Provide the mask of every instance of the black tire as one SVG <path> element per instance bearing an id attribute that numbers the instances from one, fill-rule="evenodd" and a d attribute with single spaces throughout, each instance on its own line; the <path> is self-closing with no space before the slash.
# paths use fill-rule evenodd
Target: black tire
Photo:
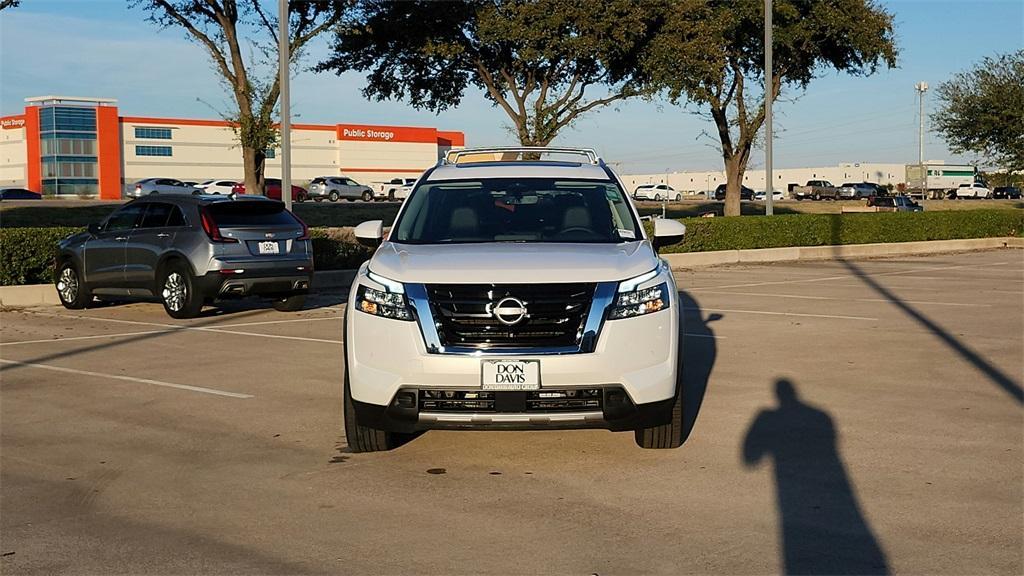
<path id="1" fill-rule="evenodd" d="M 167 314 L 173 318 L 180 319 L 194 318 L 200 314 L 204 301 L 204 297 L 197 293 L 195 280 L 188 267 L 185 263 L 175 261 L 164 266 L 159 277 L 157 288 L 157 293 L 164 307 Z"/>
<path id="2" fill-rule="evenodd" d="M 820 194 L 816 193 L 813 196 L 813 200 L 818 201 L 822 200 Z"/>
<path id="3" fill-rule="evenodd" d="M 358 417 L 355 411 L 351 395 L 347 356 L 347 344 L 343 348 L 345 363 L 345 371 L 343 389 L 343 415 L 345 435 L 349 449 L 354 452 L 373 452 L 390 450 L 402 444 L 398 434 L 371 428 L 359 424 Z M 347 317 L 342 321 L 347 324 Z"/>
<path id="4" fill-rule="evenodd" d="M 395 191 L 391 189 L 388 193 L 387 200 L 390 202 L 394 202 L 396 198 L 395 197 Z"/>
<path id="5" fill-rule="evenodd" d="M 682 198 L 681 194 L 677 193 L 674 199 L 677 203 L 678 202 L 682 200 Z"/>
<path id="6" fill-rule="evenodd" d="M 301 203 L 305 201 L 306 199 L 306 197 L 302 195 L 298 195 L 295 199 L 295 200 L 297 203 Z"/>
<path id="7" fill-rule="evenodd" d="M 373 196 L 372 192 L 368 191 L 364 191 L 361 197 L 364 202 L 370 202 L 373 200 Z"/>
<path id="8" fill-rule="evenodd" d="M 82 283 L 80 274 L 76 266 L 70 260 L 61 264 L 55 279 L 55 287 L 62 305 L 68 309 L 84 309 L 91 303 L 93 298 L 89 289 Z"/>
<path id="9" fill-rule="evenodd" d="M 635 441 L 638 446 L 645 449 L 673 449 L 682 446 L 684 425 L 683 418 L 683 400 L 681 396 L 681 390 L 677 390 L 676 397 L 671 412 L 671 418 L 668 423 L 657 426 L 634 430 Z"/>
<path id="10" fill-rule="evenodd" d="M 289 296 L 275 299 L 272 304 L 275 310 L 286 312 L 293 312 L 301 310 L 305 303 L 307 296 L 306 294 L 294 294 Z"/>
<path id="11" fill-rule="evenodd" d="M 660 194 L 655 194 L 654 199 L 655 202 L 661 201 L 661 197 Z"/>
<path id="12" fill-rule="evenodd" d="M 338 201 L 340 197 L 337 191 L 331 191 L 328 196 L 328 200 L 331 202 L 336 202 Z"/>

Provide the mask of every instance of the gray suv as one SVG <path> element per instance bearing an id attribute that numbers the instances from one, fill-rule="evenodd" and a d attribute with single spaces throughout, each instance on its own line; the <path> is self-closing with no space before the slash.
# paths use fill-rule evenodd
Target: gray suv
<path id="1" fill-rule="evenodd" d="M 311 181 L 308 192 L 309 196 L 315 201 L 320 202 L 326 199 L 333 202 L 343 199 L 350 201 L 361 199 L 369 203 L 373 198 L 373 193 L 370 187 L 360 184 L 349 178 L 342 176 L 317 177 Z"/>
<path id="2" fill-rule="evenodd" d="M 302 308 L 312 279 L 313 263 L 308 227 L 279 202 L 260 197 L 188 196 L 150 196 L 124 204 L 104 221 L 60 241 L 55 266 L 55 283 L 61 303 L 68 309 L 84 309 L 95 297 L 159 300 L 172 318 L 197 317 L 203 305 L 217 299 L 250 296 L 270 297 L 276 310 L 293 311 Z"/>

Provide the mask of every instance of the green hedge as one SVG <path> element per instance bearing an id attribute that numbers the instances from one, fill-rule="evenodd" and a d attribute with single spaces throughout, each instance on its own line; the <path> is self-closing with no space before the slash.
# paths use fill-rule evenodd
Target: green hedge
<path id="1" fill-rule="evenodd" d="M 52 282 L 53 260 L 58 242 L 65 237 L 82 229 L 67 227 L 47 227 L 45 228 L 26 228 L 0 229 L 0 285 L 13 285 L 47 283 Z"/>
<path id="2" fill-rule="evenodd" d="M 687 225 L 687 236 L 682 244 L 666 248 L 664 252 L 688 252 L 739 249 L 955 239 L 1012 236 L 1021 236 L 1024 229 L 1024 210 L 967 210 L 915 213 L 794 214 L 773 216 L 747 216 L 732 218 L 690 218 L 681 220 Z M 47 228 L 0 228 L 0 285 L 52 283 L 52 261 L 58 240 L 81 229 L 68 227 Z M 350 231 L 314 227 L 311 232 L 313 240 L 314 265 L 317 270 L 346 269 L 356 268 L 368 257 L 369 251 L 355 242 Z"/>
<path id="3" fill-rule="evenodd" d="M 690 218 L 680 220 L 687 225 L 687 233 L 683 243 L 665 248 L 663 252 L 691 252 L 782 247 L 901 242 L 1011 236 L 1020 236 L 1024 225 L 1024 210 L 991 210 L 943 211 L 912 213 L 791 214 L 787 215 L 701 218 Z"/>

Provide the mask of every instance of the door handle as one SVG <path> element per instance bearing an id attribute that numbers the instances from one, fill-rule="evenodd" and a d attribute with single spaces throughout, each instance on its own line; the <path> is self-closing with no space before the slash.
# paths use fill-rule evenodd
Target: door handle
<path id="1" fill-rule="evenodd" d="M 158 233 L 157 236 L 159 238 L 167 238 L 171 236 L 171 234 L 167 233 Z"/>
<path id="2" fill-rule="evenodd" d="M 120 236 L 113 239 L 116 241 L 125 241 L 129 238 L 126 236 Z"/>

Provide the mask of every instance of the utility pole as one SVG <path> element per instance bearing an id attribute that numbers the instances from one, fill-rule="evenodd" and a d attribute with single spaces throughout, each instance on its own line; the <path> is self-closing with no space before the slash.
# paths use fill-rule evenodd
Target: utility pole
<path id="1" fill-rule="evenodd" d="M 290 48 L 289 25 L 288 0 L 279 0 L 278 4 L 279 22 L 278 30 L 279 42 L 279 70 L 281 130 L 281 196 L 286 208 L 291 211 L 292 206 L 290 116 L 290 89 L 289 85 L 290 67 Z"/>
<path id="2" fill-rule="evenodd" d="M 923 201 L 928 193 L 927 184 L 927 175 L 925 171 L 924 160 L 925 119 L 924 114 L 924 97 L 929 85 L 926 82 L 922 81 L 914 85 L 919 95 L 919 119 L 920 123 L 919 132 L 919 172 L 922 186 L 921 195 Z"/>
<path id="3" fill-rule="evenodd" d="M 772 20 L 773 0 L 765 0 L 765 54 L 764 65 L 765 71 L 764 75 L 765 91 L 765 125 L 766 129 L 765 162 L 766 185 L 765 190 L 765 205 L 766 215 L 773 215 L 773 157 L 772 142 L 773 138 L 772 111 L 773 100 L 772 96 L 773 78 L 773 25 Z"/>

